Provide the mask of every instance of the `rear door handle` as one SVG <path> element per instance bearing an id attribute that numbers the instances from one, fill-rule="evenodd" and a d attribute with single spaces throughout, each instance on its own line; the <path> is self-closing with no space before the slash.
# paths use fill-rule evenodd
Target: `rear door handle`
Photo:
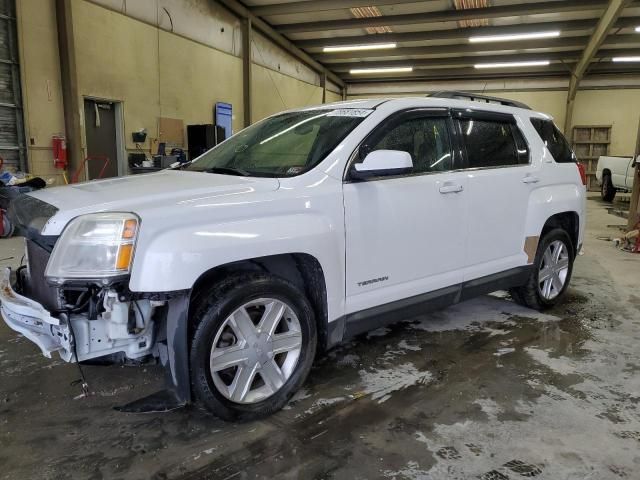
<path id="1" fill-rule="evenodd" d="M 458 193 L 463 191 L 463 187 L 462 185 L 450 184 L 444 184 L 443 186 L 438 189 L 441 194 Z"/>
<path id="2" fill-rule="evenodd" d="M 532 175 L 526 175 L 522 180 L 522 182 L 528 184 L 537 183 L 541 180 L 537 177 Z"/>

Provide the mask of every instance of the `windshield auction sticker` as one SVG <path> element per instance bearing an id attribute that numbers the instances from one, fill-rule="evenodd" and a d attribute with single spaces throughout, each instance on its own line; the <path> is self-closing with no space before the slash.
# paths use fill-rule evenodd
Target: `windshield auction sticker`
<path id="1" fill-rule="evenodd" d="M 361 118 L 366 117 L 373 112 L 373 110 L 367 109 L 336 109 L 327 114 L 327 116 L 331 116 L 354 117 L 359 117 Z"/>

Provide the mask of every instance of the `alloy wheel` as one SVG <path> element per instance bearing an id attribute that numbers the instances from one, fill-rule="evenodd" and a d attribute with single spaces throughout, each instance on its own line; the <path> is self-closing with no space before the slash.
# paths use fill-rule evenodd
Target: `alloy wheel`
<path id="1" fill-rule="evenodd" d="M 270 298 L 261 298 L 244 304 L 225 319 L 214 339 L 210 354 L 210 370 L 214 385 L 219 392 L 228 399 L 236 403 L 250 404 L 262 401 L 278 392 L 292 375 L 298 362 L 302 346 L 302 337 L 300 321 L 291 307 L 281 300 Z"/>
<path id="2" fill-rule="evenodd" d="M 547 300 L 552 300 L 560 294 L 566 282 L 569 269 L 569 251 L 565 243 L 559 240 L 554 240 L 547 248 L 544 253 L 538 274 L 538 288 L 541 296 Z"/>

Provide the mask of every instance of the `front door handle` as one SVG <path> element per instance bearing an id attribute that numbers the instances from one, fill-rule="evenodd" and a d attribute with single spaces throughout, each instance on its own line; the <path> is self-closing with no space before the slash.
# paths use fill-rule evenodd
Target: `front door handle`
<path id="1" fill-rule="evenodd" d="M 439 188 L 439 191 L 441 194 L 458 193 L 463 191 L 463 186 L 461 185 L 453 184 L 449 184 L 445 183 L 442 187 Z"/>
<path id="2" fill-rule="evenodd" d="M 526 175 L 522 180 L 523 183 L 530 184 L 537 183 L 541 180 L 537 177 L 532 175 Z"/>

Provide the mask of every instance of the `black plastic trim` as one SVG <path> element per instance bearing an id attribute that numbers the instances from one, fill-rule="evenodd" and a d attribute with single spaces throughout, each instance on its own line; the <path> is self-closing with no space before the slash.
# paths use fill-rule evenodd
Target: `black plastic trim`
<path id="1" fill-rule="evenodd" d="M 350 314 L 346 316 L 345 338 L 349 338 L 362 333 L 427 312 L 441 309 L 458 302 L 461 291 L 461 284 L 456 285 L 396 301 Z"/>
<path id="2" fill-rule="evenodd" d="M 347 317 L 343 316 L 331 322 L 328 322 L 327 327 L 327 333 L 326 348 L 327 350 L 334 347 L 338 345 L 346 338 L 345 334 L 346 326 L 346 318 Z"/>
<path id="3" fill-rule="evenodd" d="M 170 411 L 184 406 L 192 401 L 192 396 L 189 369 L 189 348 L 188 325 L 189 296 L 188 292 L 178 293 L 168 300 L 164 326 L 160 328 L 160 337 L 157 342 L 160 363 L 164 366 L 165 376 L 165 389 L 122 406 L 116 407 L 118 411 L 138 413 L 159 412 Z"/>
<path id="4" fill-rule="evenodd" d="M 56 207 L 27 194 L 20 194 L 10 202 L 6 213 L 10 222 L 15 228 L 14 235 L 24 237 L 32 241 L 49 252 L 51 252 L 59 236 L 47 236 L 41 234 L 42 229 L 48 220 L 55 215 L 58 211 Z"/>
<path id="5" fill-rule="evenodd" d="M 452 117 L 456 119 L 472 119 L 492 121 L 497 121 L 507 123 L 516 123 L 515 117 L 511 113 L 495 112 L 478 109 L 478 110 L 469 108 L 467 109 L 451 109 Z"/>
<path id="6" fill-rule="evenodd" d="M 513 287 L 525 285 L 531 273 L 533 265 L 526 265 L 494 274 L 465 282 L 464 281 L 460 301 L 465 301 L 475 297 L 499 290 L 505 290 Z"/>
<path id="7" fill-rule="evenodd" d="M 444 308 L 463 301 L 499 290 L 507 289 L 525 284 L 532 271 L 533 265 L 526 265 L 451 286 L 396 301 L 349 314 L 329 324 L 333 331 L 331 346 L 341 343 L 337 338 L 341 329 L 344 328 L 342 341 L 374 329 L 426 313 Z"/>

